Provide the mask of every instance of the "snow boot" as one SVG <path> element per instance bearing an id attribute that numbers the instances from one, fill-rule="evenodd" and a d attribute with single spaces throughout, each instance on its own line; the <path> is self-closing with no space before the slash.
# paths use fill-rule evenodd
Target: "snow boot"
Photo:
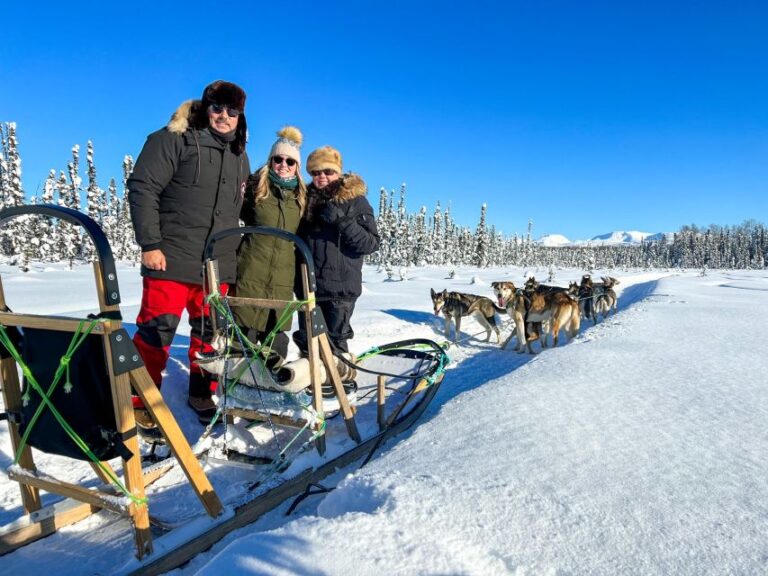
<path id="1" fill-rule="evenodd" d="M 148 411 L 144 408 L 134 408 L 134 416 L 139 436 L 143 441 L 149 444 L 165 444 L 165 438 L 160 430 L 152 419 Z"/>
<path id="2" fill-rule="evenodd" d="M 211 397 L 199 397 L 189 396 L 188 400 L 188 404 L 194 411 L 197 415 L 199 422 L 204 425 L 209 425 L 216 413 L 217 409 L 216 405 Z"/>

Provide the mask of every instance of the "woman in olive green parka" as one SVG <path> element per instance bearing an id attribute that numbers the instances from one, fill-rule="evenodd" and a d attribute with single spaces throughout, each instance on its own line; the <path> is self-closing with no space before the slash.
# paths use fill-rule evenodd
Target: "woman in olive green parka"
<path id="1" fill-rule="evenodd" d="M 301 133 L 296 127 L 286 127 L 278 132 L 278 138 L 272 147 L 266 164 L 251 176 L 246 188 L 241 217 L 246 226 L 264 226 L 276 228 L 292 233 L 296 233 L 306 202 L 306 187 L 301 177 L 300 158 Z M 236 293 L 238 297 L 282 300 L 291 300 L 293 295 L 295 268 L 294 244 L 272 235 L 250 234 L 245 236 L 238 251 Z M 276 326 L 281 311 L 244 306 L 233 308 L 235 320 L 252 342 L 264 343 L 265 338 Z M 291 327 L 289 321 L 280 327 L 272 344 L 272 352 L 267 363 L 270 369 L 280 365 L 286 356 L 289 341 L 285 331 Z"/>

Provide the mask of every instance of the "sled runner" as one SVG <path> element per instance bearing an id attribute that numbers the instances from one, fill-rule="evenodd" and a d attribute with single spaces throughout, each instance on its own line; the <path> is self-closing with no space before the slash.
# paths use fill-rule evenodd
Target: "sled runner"
<path id="1" fill-rule="evenodd" d="M 9 335 L 2 341 L 10 356 L 0 362 L 4 398 L 16 461 L 8 475 L 20 484 L 25 517 L 0 531 L 0 553 L 7 553 L 26 543 L 42 554 L 71 563 L 74 558 L 88 560 L 88 572 L 119 574 L 159 574 L 181 565 L 232 531 L 251 523 L 291 497 L 300 496 L 290 509 L 295 509 L 323 478 L 356 461 L 367 462 L 384 441 L 408 428 L 422 414 L 439 389 L 449 359 L 441 347 L 429 340 L 415 339 L 378 346 L 342 362 L 332 353 L 320 311 L 314 307 L 314 273 L 307 249 L 297 237 L 270 229 L 235 229 L 214 235 L 205 253 L 212 254 L 212 244 L 223 235 L 249 233 L 276 234 L 298 245 L 304 291 L 296 301 L 246 300 L 219 294 L 216 261 L 205 261 L 206 283 L 216 331 L 222 338 L 219 356 L 209 362 L 220 376 L 219 411 L 224 427 L 210 426 L 191 449 L 135 352 L 120 321 L 119 294 L 112 256 L 102 232 L 92 220 L 77 212 L 54 207 L 37 206 L 0 212 L 0 224 L 20 214 L 42 214 L 84 226 L 96 245 L 99 259 L 94 265 L 100 307 L 99 318 L 76 319 L 16 314 L 6 309 L 0 282 L 0 328 Z M 310 353 L 304 361 L 267 374 L 264 351 L 236 333 L 230 306 L 265 306 L 284 311 L 287 319 L 297 310 L 305 312 Z M 66 484 L 37 471 L 30 447 L 80 460 L 87 459 L 62 424 L 88 423 L 75 433 L 95 459 L 87 457 L 98 476 L 88 487 Z M 131 385 L 142 398 L 176 456 L 142 469 L 130 395 Z M 106 391 L 107 410 L 77 402 L 78 418 L 65 414 L 69 396 L 93 380 L 88 402 Z M 33 541 L 99 511 L 85 531 L 61 529 L 56 545 Z M 338 369 L 352 369 L 357 370 L 354 406 L 349 382 L 342 382 Z M 66 497 L 43 507 L 40 489 Z M 106 460 L 120 460 L 125 480 L 119 482 Z M 33 434 L 46 415 L 49 423 L 43 440 Z M 39 398 L 38 408 L 23 406 L 25 397 Z M 137 556 L 131 559 L 134 543 L 124 537 L 133 530 Z M 18 381 L 17 362 L 24 374 L 24 389 Z M 204 507 L 202 512 L 188 487 L 189 483 Z M 99 418 L 79 418 L 86 412 L 99 414 Z M 36 340 L 36 330 L 45 333 L 46 341 Z M 245 373 L 253 380 L 250 384 L 241 382 Z M 240 350 L 231 351 L 236 337 Z M 73 385 L 67 394 L 65 380 Z M 39 410 L 38 422 L 30 424 Z"/>
<path id="2" fill-rule="evenodd" d="M 96 223 L 80 212 L 56 206 L 37 205 L 10 208 L 0 212 L 0 225 L 13 218 L 26 215 L 42 215 L 85 228 L 94 245 L 97 257 L 94 270 L 100 312 L 96 317 L 79 319 L 14 313 L 7 307 L 0 280 L 0 373 L 4 401 L 15 458 L 7 472 L 10 479 L 19 483 L 25 516 L 13 524 L 0 529 L 0 553 L 5 553 L 103 509 L 129 517 L 133 526 L 137 558 L 153 552 L 145 485 L 154 478 L 143 475 L 131 397 L 131 385 L 141 397 L 207 513 L 214 518 L 222 511 L 221 503 L 154 383 L 150 377 L 121 322 L 119 289 L 113 256 L 105 236 Z M 33 459 L 32 447 L 48 453 L 88 462 L 106 489 L 94 490 L 55 479 L 38 470 Z M 79 503 L 60 511 L 55 506 L 42 507 L 40 490 L 64 496 Z M 122 481 L 108 461 L 119 457 L 122 463 Z M 19 382 L 17 365 L 23 373 L 23 389 Z"/>

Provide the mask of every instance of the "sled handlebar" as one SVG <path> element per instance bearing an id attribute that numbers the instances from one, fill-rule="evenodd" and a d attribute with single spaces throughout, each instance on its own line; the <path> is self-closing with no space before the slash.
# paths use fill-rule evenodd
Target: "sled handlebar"
<path id="1" fill-rule="evenodd" d="M 205 246 L 204 257 L 206 261 L 214 259 L 213 252 L 216 241 L 230 236 L 250 234 L 258 234 L 262 235 L 275 236 L 293 243 L 298 253 L 307 267 L 309 286 L 311 292 L 316 292 L 316 286 L 313 259 L 308 247 L 304 241 L 296 235 L 288 232 L 284 230 L 272 227 L 256 226 L 244 226 L 246 227 L 231 228 L 222 230 L 215 233 L 209 238 Z"/>
<path id="2" fill-rule="evenodd" d="M 49 204 L 17 206 L 4 209 L 0 212 L 0 227 L 8 221 L 21 215 L 42 215 L 60 219 L 84 228 L 93 242 L 100 265 L 101 278 L 105 291 L 104 297 L 107 305 L 116 305 L 120 303 L 120 296 L 114 257 L 108 241 L 104 233 L 98 224 L 88 216 L 70 208 Z"/>

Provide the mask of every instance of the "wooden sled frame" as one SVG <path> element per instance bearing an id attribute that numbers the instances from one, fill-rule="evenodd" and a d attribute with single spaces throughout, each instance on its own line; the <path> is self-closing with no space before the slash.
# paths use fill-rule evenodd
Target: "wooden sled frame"
<path id="1" fill-rule="evenodd" d="M 139 500 L 145 499 L 145 487 L 171 468 L 167 466 L 143 473 L 131 397 L 131 386 L 136 391 L 159 428 L 205 510 L 213 518 L 223 511 L 221 502 L 173 416 L 148 373 L 122 324 L 119 307 L 120 298 L 114 261 L 110 247 L 102 230 L 92 219 L 77 211 L 53 205 L 35 205 L 9 208 L 0 212 L 0 224 L 22 215 L 41 215 L 56 218 L 85 228 L 94 244 L 99 259 L 93 263 L 100 311 L 104 317 L 90 333 L 101 337 L 112 396 L 117 431 L 131 456 L 122 459 L 123 481 L 130 494 Z M 20 447 L 19 424 L 8 420 L 14 459 L 19 458 L 19 465 L 8 471 L 9 478 L 19 483 L 25 515 L 8 525 L 0 528 L 0 554 L 4 554 L 104 509 L 129 516 L 133 527 L 137 558 L 141 559 L 153 550 L 150 526 L 149 505 L 116 498 L 114 489 L 95 490 L 57 480 L 37 472 L 30 446 Z M 0 278 L 0 325 L 21 328 L 33 328 L 76 333 L 82 319 L 13 313 L 7 307 Z M 0 378 L 6 410 L 9 414 L 20 412 L 22 397 L 16 362 L 13 358 L 3 358 L 0 362 Z M 70 500 L 42 507 L 40 490 L 64 496 Z M 109 478 L 94 462 L 91 466 L 101 481 L 108 486 Z"/>
<path id="2" fill-rule="evenodd" d="M 310 383 L 313 399 L 313 407 L 319 416 L 323 414 L 322 395 L 321 388 L 323 383 L 320 379 L 320 361 L 322 363 L 335 391 L 349 436 L 358 444 L 362 441 L 354 417 L 354 410 L 350 405 L 343 388 L 320 309 L 315 306 L 315 294 L 316 288 L 313 258 L 307 246 L 298 236 L 277 228 L 268 227 L 249 226 L 223 230 L 212 235 L 206 246 L 205 255 L 206 286 L 209 294 L 218 294 L 220 285 L 217 262 L 213 257 L 215 243 L 223 238 L 236 235 L 255 234 L 274 236 L 294 243 L 299 260 L 304 304 L 297 310 L 304 312 L 306 330 L 308 338 L 308 354 L 310 370 Z M 281 310 L 289 305 L 293 305 L 293 301 L 224 296 L 218 295 L 231 306 L 248 306 L 256 308 Z M 230 411 L 232 415 L 254 420 L 263 420 L 268 417 L 259 412 L 238 409 Z M 281 418 L 280 424 L 300 428 L 306 424 L 305 420 Z M 326 448 L 325 435 L 321 435 L 315 440 L 318 453 L 324 455 Z M 322 424 L 318 422 L 312 428 L 316 433 Z"/>

